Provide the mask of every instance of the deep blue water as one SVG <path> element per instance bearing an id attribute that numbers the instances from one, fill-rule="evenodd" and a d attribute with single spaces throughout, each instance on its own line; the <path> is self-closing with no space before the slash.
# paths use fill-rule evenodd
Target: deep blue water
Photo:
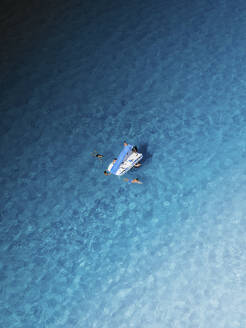
<path id="1" fill-rule="evenodd" d="M 246 327 L 246 252 L 246 167 L 246 83 L 245 56 L 246 1 L 155 1 L 103 1 L 98 4 L 88 4 L 73 0 L 66 4 L 56 1 L 33 5 L 5 0 L 6 6 L 0 15 L 1 40 L 0 71 L 1 140 L 0 145 L 0 216 L 0 326 L 11 328 L 25 327 L 68 328 L 72 327 L 115 328 L 211 327 L 236 328 Z M 139 177 L 143 185 L 129 185 L 120 177 L 103 175 L 103 171 L 120 152 L 124 140 L 137 145 L 144 158 L 142 167 L 127 173 L 128 178 Z M 90 155 L 95 150 L 105 155 L 101 162 Z"/>

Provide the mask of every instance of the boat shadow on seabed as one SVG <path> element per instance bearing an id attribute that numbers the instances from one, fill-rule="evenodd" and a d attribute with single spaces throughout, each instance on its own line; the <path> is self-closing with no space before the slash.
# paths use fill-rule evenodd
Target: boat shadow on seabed
<path id="1" fill-rule="evenodd" d="M 143 143 L 143 144 L 138 145 L 139 152 L 143 154 L 143 157 L 141 161 L 142 164 L 146 164 L 150 161 L 152 157 L 152 153 L 150 153 L 148 149 L 148 145 L 147 143 Z"/>

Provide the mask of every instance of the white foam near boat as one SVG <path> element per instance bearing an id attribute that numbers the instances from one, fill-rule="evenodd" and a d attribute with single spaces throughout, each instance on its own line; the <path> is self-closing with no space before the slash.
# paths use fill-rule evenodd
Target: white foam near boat
<path id="1" fill-rule="evenodd" d="M 123 147 L 123 149 L 119 155 L 115 163 L 111 162 L 107 170 L 112 174 L 120 176 L 123 175 L 128 171 L 143 158 L 143 154 L 133 151 L 132 150 L 133 146 L 132 145 L 128 145 Z"/>

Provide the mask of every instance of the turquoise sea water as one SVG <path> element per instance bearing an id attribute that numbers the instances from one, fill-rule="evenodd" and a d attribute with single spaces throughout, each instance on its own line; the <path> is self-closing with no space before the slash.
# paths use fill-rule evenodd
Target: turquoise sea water
<path id="1" fill-rule="evenodd" d="M 21 4 L 13 2 L 1 15 L 1 26 L 6 26 L 1 58 L 1 73 L 0 210 L 0 326 L 11 328 L 23 327 L 70 328 L 136 328 L 191 327 L 242 328 L 246 326 L 246 252 L 246 167 L 246 84 L 245 55 L 246 5 L 244 1 L 181 1 L 164 1 L 102 2 L 98 5 L 83 4 L 74 0 L 65 5 L 55 1 L 43 7 L 21 8 Z M 128 185 L 122 178 L 103 175 L 103 171 L 120 152 L 124 140 L 137 145 L 144 158 L 142 167 L 126 174 L 128 178 L 139 177 L 143 185 Z M 93 149 L 105 155 L 101 162 L 91 156 Z"/>

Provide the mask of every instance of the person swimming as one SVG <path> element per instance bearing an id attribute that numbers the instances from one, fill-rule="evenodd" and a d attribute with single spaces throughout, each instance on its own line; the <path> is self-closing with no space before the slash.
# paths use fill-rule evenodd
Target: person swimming
<path id="1" fill-rule="evenodd" d="M 94 150 L 94 151 L 95 152 L 91 153 L 93 157 L 97 157 L 98 159 L 102 159 L 104 156 L 103 155 L 98 153 Z"/>
<path id="2" fill-rule="evenodd" d="M 132 180 L 128 179 L 129 178 L 124 178 L 124 182 L 125 181 L 129 183 L 143 184 L 144 183 L 140 181 L 138 180 L 140 179 L 136 178 Z"/>

